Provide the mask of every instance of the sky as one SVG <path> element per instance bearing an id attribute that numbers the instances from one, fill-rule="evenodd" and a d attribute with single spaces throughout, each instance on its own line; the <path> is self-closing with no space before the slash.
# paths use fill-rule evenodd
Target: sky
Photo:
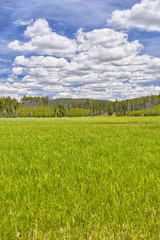
<path id="1" fill-rule="evenodd" d="M 20 100 L 23 95 L 38 96 L 48 96 L 52 98 L 85 98 L 115 100 L 128 99 L 160 93 L 160 4 L 160 0 L 63 0 L 18 0 L 4 0 L 0 5 L 0 96 L 10 96 Z"/>

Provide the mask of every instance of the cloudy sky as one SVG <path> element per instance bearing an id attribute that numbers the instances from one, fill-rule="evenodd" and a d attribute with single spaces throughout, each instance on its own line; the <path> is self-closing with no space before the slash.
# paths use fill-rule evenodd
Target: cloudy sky
<path id="1" fill-rule="evenodd" d="M 19 98 L 24 95 L 34 95 L 49 96 L 55 98 L 67 98 L 65 97 L 104 99 L 112 100 L 119 99 L 126 99 L 160 93 L 160 0 L 95 0 L 19 0 L 4 0 L 0 5 L 0 96 L 9 96 Z"/>

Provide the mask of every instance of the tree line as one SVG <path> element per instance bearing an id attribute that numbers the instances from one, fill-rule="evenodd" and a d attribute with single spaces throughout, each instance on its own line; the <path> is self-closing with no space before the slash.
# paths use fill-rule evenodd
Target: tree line
<path id="1" fill-rule="evenodd" d="M 63 99 L 50 99 L 48 96 L 44 97 L 37 96 L 33 97 L 29 96 L 23 96 L 19 102 L 15 98 L 7 97 L 0 97 L 0 117 L 33 117 L 63 117 L 68 116 L 68 117 L 91 116 L 97 116 L 104 115 L 113 116 L 111 115 L 118 116 L 156 116 L 160 115 L 160 94 L 158 95 L 154 95 L 143 97 L 125 100 L 119 101 L 118 100 L 114 101 L 101 100 L 85 99 L 69 99 L 71 98 Z"/>

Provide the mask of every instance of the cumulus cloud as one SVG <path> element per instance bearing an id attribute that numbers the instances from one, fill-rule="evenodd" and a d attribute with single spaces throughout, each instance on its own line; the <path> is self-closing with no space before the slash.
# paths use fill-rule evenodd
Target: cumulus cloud
<path id="1" fill-rule="evenodd" d="M 23 68 L 21 67 L 14 67 L 12 70 L 13 74 L 20 75 L 22 74 L 23 70 Z"/>
<path id="2" fill-rule="evenodd" d="M 119 29 L 125 29 L 136 28 L 149 31 L 155 31 L 160 32 L 160 23 L 159 25 L 160 19 L 160 0 L 142 0 L 139 4 L 135 4 L 131 9 L 121 10 L 117 10 L 112 13 L 112 15 L 110 19 L 108 19 L 108 24 L 113 27 Z"/>
<path id="3" fill-rule="evenodd" d="M 0 83 L 0 96 L 9 96 L 13 98 L 19 99 L 20 101 L 20 96 L 26 94 L 26 89 L 21 88 L 16 86 L 16 83 L 13 83 L 13 84 L 9 82 L 5 83 Z M 29 89 L 28 94 L 33 95 L 33 91 L 30 91 Z"/>
<path id="4" fill-rule="evenodd" d="M 44 19 L 38 19 L 38 20 L 34 22 L 35 23 L 27 27 L 26 31 L 24 33 L 25 36 L 29 38 L 33 38 L 37 36 L 48 35 L 50 35 L 52 31 L 50 27 L 49 26 L 48 22 Z"/>
<path id="5" fill-rule="evenodd" d="M 60 68 L 66 66 L 68 62 L 67 61 L 65 58 L 58 58 L 47 56 L 48 57 L 40 56 L 33 56 L 29 58 L 25 58 L 24 54 L 23 56 L 17 56 L 14 61 L 14 65 L 19 65 L 29 67 L 43 67 Z"/>
<path id="6" fill-rule="evenodd" d="M 76 46 L 75 40 L 68 39 L 67 37 L 63 36 L 60 35 L 55 32 L 52 32 L 52 30 L 49 26 L 48 22 L 44 19 L 38 19 L 38 20 L 33 23 L 33 24 L 29 25 L 24 33 L 25 37 L 32 39 L 28 42 L 21 42 L 17 40 L 11 42 L 8 46 L 10 49 L 24 53 L 32 52 L 36 53 L 40 55 L 51 55 L 65 57 L 70 57 L 75 53 L 77 45 Z"/>
<path id="7" fill-rule="evenodd" d="M 84 32 L 81 28 L 76 34 L 73 40 L 53 32 L 47 21 L 43 19 L 39 19 L 34 23 L 28 26 L 25 32 L 25 36 L 29 38 L 28 42 L 23 43 L 16 41 L 9 44 L 9 47 L 23 53 L 23 55 L 16 57 L 13 64 L 12 74 L 9 79 L 13 89 L 18 89 L 26 94 L 36 94 L 40 92 L 43 94 L 50 94 L 56 97 L 73 97 L 106 99 L 127 98 L 142 96 L 150 94 L 155 94 L 159 93 L 159 87 L 152 84 L 152 82 L 160 78 L 160 59 L 151 57 L 148 55 L 141 55 L 141 51 L 143 47 L 137 40 L 130 42 L 126 33 L 113 30 L 108 28 L 98 29 L 88 32 Z M 35 54 L 35 56 L 28 57 L 24 54 L 27 52 Z M 143 85 L 147 82 L 147 86 Z"/>

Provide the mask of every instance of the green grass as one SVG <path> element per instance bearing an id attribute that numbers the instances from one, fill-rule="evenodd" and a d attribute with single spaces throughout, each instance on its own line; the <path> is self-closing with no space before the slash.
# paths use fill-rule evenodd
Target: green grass
<path id="1" fill-rule="evenodd" d="M 137 110 L 133 112 L 134 111 L 126 112 L 126 116 L 156 116 L 158 115 L 159 117 L 160 113 L 160 105 L 158 105 L 152 108 L 148 109 Z M 119 116 L 122 114 L 118 113 L 118 117 Z"/>
<path id="2" fill-rule="evenodd" d="M 91 118 L 35 119 L 0 119 L 0 239 L 8 240 L 21 239 L 74 239 L 94 240 L 101 239 L 139 239 L 160 239 L 159 195 L 160 191 L 160 117 L 144 117 L 130 118 L 124 117 L 120 118 L 112 117 L 95 117 Z"/>

